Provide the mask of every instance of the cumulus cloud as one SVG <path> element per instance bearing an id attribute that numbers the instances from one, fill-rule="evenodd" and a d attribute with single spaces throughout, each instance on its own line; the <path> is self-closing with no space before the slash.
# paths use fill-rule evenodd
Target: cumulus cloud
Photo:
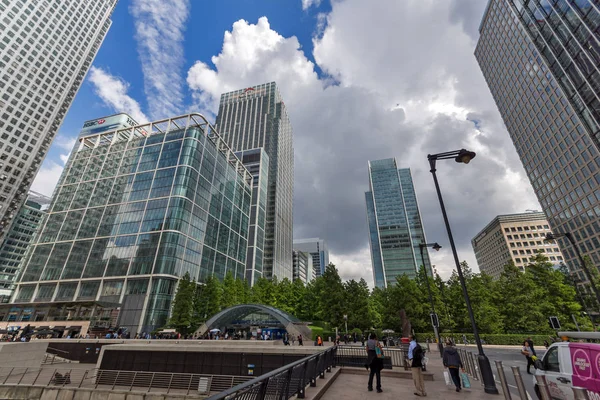
<path id="1" fill-rule="evenodd" d="M 31 190 L 38 192 L 47 196 L 51 197 L 55 188 L 65 166 L 60 165 L 53 161 L 46 159 L 39 170 L 33 183 L 32 182 Z"/>
<path id="2" fill-rule="evenodd" d="M 148 122 L 148 117 L 142 111 L 139 103 L 127 94 L 129 84 L 121 78 L 114 76 L 101 68 L 92 66 L 90 69 L 89 80 L 94 86 L 94 91 L 102 100 L 106 105 L 112 108 L 117 112 L 124 112 L 130 115 L 139 123 Z"/>
<path id="3" fill-rule="evenodd" d="M 181 69 L 184 62 L 184 52 L 183 47 L 184 31 L 189 14 L 190 6 L 190 0 L 133 0 L 130 11 L 135 20 L 136 37 L 138 44 L 138 50 L 145 82 L 144 86 L 149 108 L 149 114 L 154 119 L 164 118 L 180 114 L 183 101 Z"/>
<path id="4" fill-rule="evenodd" d="M 314 58 L 324 76 L 318 77 L 314 64 L 307 58 L 295 37 L 284 37 L 270 28 L 267 18 L 261 18 L 254 24 L 240 19 L 225 35 L 221 52 L 211 58 L 212 65 L 199 61 L 188 71 L 187 81 L 199 107 L 216 113 L 220 93 L 270 81 L 278 82 L 294 128 L 295 180 L 294 237 L 321 237 L 328 241 L 333 261 L 338 263 L 342 277 L 372 280 L 364 199 L 364 192 L 368 190 L 367 161 L 396 156 L 400 166 L 411 168 L 428 239 L 446 246 L 431 258 L 443 276 L 451 274 L 453 263 L 426 156 L 431 153 L 470 147 L 479 154 L 469 166 L 440 162 L 438 173 L 460 256 L 476 267 L 470 239 L 496 215 L 539 207 L 473 55 L 475 42 L 457 14 L 456 0 L 450 4 L 433 0 L 378 1 L 346 0 L 332 2 L 332 9 L 313 40 Z"/>
<path id="5" fill-rule="evenodd" d="M 305 10 L 306 10 L 312 6 L 318 7 L 320 5 L 321 1 L 322 0 L 302 0 L 302 9 Z"/>

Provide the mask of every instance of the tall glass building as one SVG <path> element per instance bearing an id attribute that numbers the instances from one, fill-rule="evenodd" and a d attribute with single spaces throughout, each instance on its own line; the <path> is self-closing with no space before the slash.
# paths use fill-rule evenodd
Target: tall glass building
<path id="1" fill-rule="evenodd" d="M 269 158 L 263 148 L 258 148 L 236 152 L 235 154 L 252 175 L 252 194 L 249 227 L 247 256 L 246 257 L 246 280 L 252 286 L 257 280 L 263 276 L 263 269 L 265 242 L 266 214 L 269 162 Z"/>
<path id="2" fill-rule="evenodd" d="M 414 278 L 421 264 L 431 271 L 431 266 L 427 249 L 424 249 L 424 260 L 420 255 L 419 243 L 425 243 L 425 236 L 412 179 L 410 169 L 398 169 L 396 159 L 390 158 L 381 160 L 369 161 L 369 179 L 370 191 L 365 193 L 370 244 L 374 282 L 375 286 L 384 288 L 395 283 L 398 276 L 405 275 Z"/>
<path id="3" fill-rule="evenodd" d="M 263 147 L 269 158 L 265 240 L 265 247 L 263 261 L 263 275 L 268 278 L 276 276 L 280 279 L 287 278 L 292 280 L 293 204 L 294 164 L 292 127 L 283 101 L 275 82 L 273 82 L 221 94 L 220 103 L 216 126 L 223 138 L 234 151 L 239 151 Z"/>
<path id="4" fill-rule="evenodd" d="M 475 53 L 477 59 L 535 192 L 554 233 L 571 232 L 583 254 L 589 256 L 596 268 L 600 268 L 600 20 L 600 9 L 597 2 L 588 0 L 490 0 L 480 25 L 480 37 Z M 585 281 L 576 253 L 568 241 L 560 239 L 559 244 L 570 269 Z"/>
<path id="5" fill-rule="evenodd" d="M 118 0 L 73 1 L 43 0 L 30 1 L 22 0 L 1 0 L 0 5 L 0 238 L 4 235 L 27 196 L 28 190 L 67 112 L 111 25 L 110 17 Z"/>
<path id="6" fill-rule="evenodd" d="M 295 239 L 293 243 L 294 249 L 303 252 L 309 253 L 312 259 L 312 268 L 311 275 L 314 277 L 322 276 L 327 265 L 329 265 L 329 251 L 325 240 L 318 238 L 310 238 L 306 239 Z"/>
<path id="7" fill-rule="evenodd" d="M 0 303 L 4 303 L 8 302 L 12 294 L 19 270 L 29 248 L 29 247 L 38 231 L 43 218 L 50 203 L 50 198 L 36 192 L 30 191 L 26 203 L 22 206 L 17 215 L 13 220 L 10 228 L 5 236 L 0 247 Z"/>
<path id="8" fill-rule="evenodd" d="M 252 176 L 204 117 L 196 113 L 132 127 L 80 136 L 60 179 L 45 222 L 26 263 L 10 308 L 2 318 L 14 321 L 74 320 L 80 322 L 81 329 L 93 329 L 98 321 L 105 321 L 118 313 L 117 325 L 133 332 L 149 332 L 166 324 L 178 279 L 186 273 L 200 283 L 212 275 L 221 280 L 230 270 L 236 278 L 245 278 Z"/>

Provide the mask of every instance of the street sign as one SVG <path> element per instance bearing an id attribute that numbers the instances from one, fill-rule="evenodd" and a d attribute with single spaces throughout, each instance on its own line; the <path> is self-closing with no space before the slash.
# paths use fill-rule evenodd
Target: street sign
<path id="1" fill-rule="evenodd" d="M 550 316 L 552 317 L 549 317 L 549 324 L 552 329 L 556 330 L 560 330 L 561 328 L 560 323 L 558 317 L 554 316 Z"/>
<path id="2" fill-rule="evenodd" d="M 437 314 L 435 313 L 431 313 L 430 315 L 432 326 L 437 327 L 435 328 L 439 327 L 439 319 Z"/>

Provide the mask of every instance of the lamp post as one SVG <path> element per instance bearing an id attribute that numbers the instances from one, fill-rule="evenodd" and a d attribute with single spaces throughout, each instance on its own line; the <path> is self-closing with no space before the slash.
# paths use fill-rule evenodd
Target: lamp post
<path id="1" fill-rule="evenodd" d="M 544 241 L 549 242 L 561 237 L 565 237 L 570 243 L 573 247 L 579 259 L 583 270 L 587 278 L 591 285 L 593 291 L 596 297 L 597 303 L 600 306 L 600 295 L 593 279 L 589 270 L 581 253 L 578 245 L 576 244 L 572 235 L 569 231 L 564 233 L 547 233 L 545 237 Z"/>
<path id="2" fill-rule="evenodd" d="M 484 384 L 484 392 L 491 394 L 498 394 L 493 374 L 489 360 L 485 354 L 482 346 L 465 282 L 456 249 L 446 211 L 440 189 L 436 173 L 436 160 L 454 159 L 456 162 L 467 164 L 477 155 L 475 153 L 464 149 L 454 151 L 427 155 L 430 166 L 430 171 L 433 177 L 439 201 L 450 243 L 459 279 L 473 331 L 474 338 L 476 342 L 478 350 L 478 361 Z"/>
<path id="3" fill-rule="evenodd" d="M 428 277 L 427 269 L 425 265 L 424 256 L 424 248 L 429 247 L 433 248 L 434 250 L 439 251 L 442 247 L 437 242 L 433 243 L 419 243 L 420 252 L 424 270 L 427 289 L 431 307 L 431 320 L 435 335 L 438 346 L 440 357 L 443 357 L 443 345 L 439 333 L 439 319 L 436 314 L 434 304 L 432 293 L 429 282 Z"/>

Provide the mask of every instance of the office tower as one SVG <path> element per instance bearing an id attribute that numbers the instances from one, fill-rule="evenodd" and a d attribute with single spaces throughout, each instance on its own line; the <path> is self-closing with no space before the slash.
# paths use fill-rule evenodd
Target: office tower
<path id="1" fill-rule="evenodd" d="M 396 159 L 391 158 L 381 160 L 369 161 L 369 183 L 370 191 L 365 193 L 374 282 L 376 287 L 386 287 L 395 283 L 397 277 L 405 274 L 412 278 L 416 276 L 418 270 L 422 264 L 431 272 L 431 267 L 427 249 L 424 249 L 424 261 L 420 255 L 419 243 L 425 243 L 425 236 L 411 175 L 410 169 L 398 169 Z"/>
<path id="2" fill-rule="evenodd" d="M 597 4 L 588 0 L 569 1 L 513 0 L 490 0 L 480 26 L 480 38 L 475 51 L 475 55 L 527 174 L 554 234 L 570 232 L 581 252 L 589 257 L 596 268 L 600 268 L 600 159 L 598 125 L 600 118 L 600 73 L 599 69 L 600 53 L 599 35 L 600 15 Z M 558 240 L 568 266 L 582 281 L 586 281 L 574 248 L 564 239 Z"/>
<path id="3" fill-rule="evenodd" d="M 200 114 L 191 114 L 127 128 L 81 135 L 59 181 L 48 215 L 25 265 L 8 313 L 8 320 L 25 321 L 53 320 L 52 325 L 66 325 L 57 321 L 68 319 L 74 333 L 83 333 L 118 313 L 117 324 L 132 332 L 149 332 L 165 325 L 179 278 L 187 272 L 199 283 L 212 275 L 221 279 L 231 270 L 235 278 L 244 278 L 251 196 L 251 175 L 205 119 Z"/>
<path id="4" fill-rule="evenodd" d="M 13 218 L 26 198 L 30 186 L 110 26 L 110 17 L 117 0 L 78 1 L 72 0 L 65 1 L 49 0 L 42 1 L 4 0 L 0 4 L 0 233 L 0 237 L 4 235 Z"/>
<path id="5" fill-rule="evenodd" d="M 26 253 L 38 230 L 50 202 L 50 198 L 36 192 L 30 191 L 29 195 L 25 203 L 18 212 L 5 236 L 0 247 L 0 303 L 6 303 L 10 299 L 19 270 Z"/>
<path id="6" fill-rule="evenodd" d="M 471 241 L 480 270 L 498 280 L 504 269 L 505 265 L 512 261 L 522 272 L 529 263 L 530 259 L 539 252 L 543 253 L 553 264 L 560 265 L 564 260 L 557 244 L 543 241 L 547 233 L 551 233 L 549 225 L 545 215 L 541 212 L 529 212 L 517 214 L 498 215 L 481 231 Z"/>
<path id="7" fill-rule="evenodd" d="M 294 249 L 311 254 L 312 260 L 312 274 L 314 278 L 321 276 L 324 272 L 326 267 L 329 263 L 329 251 L 325 240 L 318 238 L 309 238 L 307 239 L 295 239 L 293 242 Z"/>
<path id="8" fill-rule="evenodd" d="M 246 258 L 246 273 L 245 278 L 250 285 L 253 285 L 257 280 L 263 276 L 263 267 L 265 238 L 267 196 L 269 162 L 269 158 L 263 148 L 257 148 L 234 153 L 252 175 L 252 194 L 248 240 L 248 248 Z"/>
<path id="9" fill-rule="evenodd" d="M 311 272 L 313 268 L 312 263 L 313 259 L 310 253 L 305 252 L 297 250 L 293 250 L 293 280 L 301 280 L 304 284 L 308 283 L 311 279 Z"/>
<path id="10" fill-rule="evenodd" d="M 292 129 L 284 103 L 275 82 L 264 84 L 223 94 L 221 96 L 216 126 L 226 143 L 235 151 L 259 148 L 263 148 L 269 158 L 265 244 L 263 263 L 263 275 L 269 279 L 276 275 L 279 279 L 292 278 L 293 182 L 294 178 L 293 167 L 294 163 Z"/>

